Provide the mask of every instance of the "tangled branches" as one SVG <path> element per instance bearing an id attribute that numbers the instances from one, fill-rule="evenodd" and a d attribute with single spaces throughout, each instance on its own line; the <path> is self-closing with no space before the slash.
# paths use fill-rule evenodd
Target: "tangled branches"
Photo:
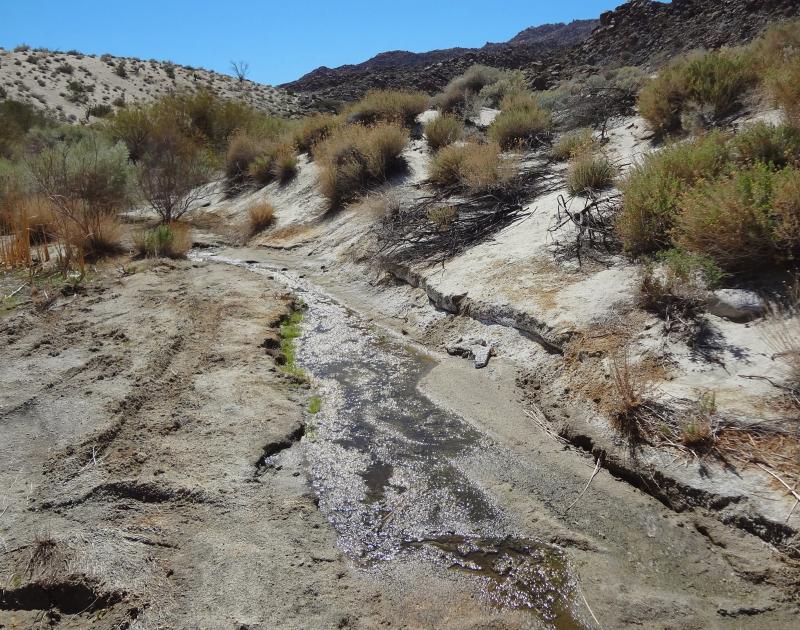
<path id="1" fill-rule="evenodd" d="M 617 202 L 621 195 L 611 195 L 604 197 L 572 197 L 566 200 L 562 194 L 558 196 L 558 209 L 553 223 L 547 230 L 557 248 L 565 247 L 554 235 L 567 226 L 572 226 L 574 230 L 574 242 L 571 249 L 568 253 L 577 257 L 578 265 L 582 265 L 582 250 L 587 249 L 595 251 L 601 250 L 607 253 L 616 253 L 619 249 L 619 243 L 613 228 L 614 216 L 617 210 Z M 572 206 L 577 199 L 583 200 L 583 208 L 573 211 Z"/>
<path id="2" fill-rule="evenodd" d="M 525 209 L 525 202 L 545 192 L 553 183 L 546 177 L 543 169 L 535 169 L 524 174 L 500 188 L 475 196 L 458 196 L 461 191 L 455 186 L 420 198 L 410 206 L 393 208 L 376 228 L 380 254 L 386 259 L 395 262 L 425 261 L 429 264 L 441 264 L 470 247 L 482 242 L 503 229 L 529 216 L 532 212 Z"/>

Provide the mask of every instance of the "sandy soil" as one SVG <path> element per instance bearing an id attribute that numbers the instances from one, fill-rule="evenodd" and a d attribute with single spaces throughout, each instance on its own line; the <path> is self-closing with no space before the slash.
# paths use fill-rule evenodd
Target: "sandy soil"
<path id="1" fill-rule="evenodd" d="M 0 482 L 0 570 L 4 589 L 0 598 L 0 628 L 62 627 L 213 628 L 336 627 L 354 615 L 373 627 L 386 620 L 379 588 L 351 572 L 335 548 L 335 534 L 315 507 L 300 457 L 283 457 L 283 466 L 263 474 L 257 464 L 264 454 L 291 450 L 303 433 L 306 392 L 282 375 L 261 343 L 276 336 L 274 327 L 290 306 L 279 286 L 241 271 L 180 262 L 140 263 L 135 275 L 123 275 L 113 268 L 103 271 L 80 294 L 60 298 L 41 314 L 23 306 L 0 321 L 0 420 L 2 427 Z"/>

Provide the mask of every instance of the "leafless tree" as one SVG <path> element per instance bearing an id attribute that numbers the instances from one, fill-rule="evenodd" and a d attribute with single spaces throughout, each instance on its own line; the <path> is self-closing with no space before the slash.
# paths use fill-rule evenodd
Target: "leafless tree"
<path id="1" fill-rule="evenodd" d="M 230 64 L 232 69 L 240 84 L 243 84 L 247 77 L 249 70 L 249 63 L 245 61 L 231 61 Z"/>

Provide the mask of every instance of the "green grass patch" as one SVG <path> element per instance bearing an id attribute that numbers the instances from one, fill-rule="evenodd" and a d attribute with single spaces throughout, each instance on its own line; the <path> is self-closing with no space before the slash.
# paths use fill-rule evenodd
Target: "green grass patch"
<path id="1" fill-rule="evenodd" d="M 294 310 L 291 314 L 280 326 L 281 350 L 284 358 L 284 362 L 281 368 L 283 372 L 302 380 L 308 379 L 305 373 L 297 364 L 296 357 L 296 341 L 302 334 L 302 330 L 300 325 L 303 319 L 303 314 L 301 310 Z"/>
<path id="2" fill-rule="evenodd" d="M 308 408 L 308 412 L 314 415 L 318 414 L 321 410 L 322 404 L 322 400 L 320 396 L 314 395 L 309 399 Z"/>

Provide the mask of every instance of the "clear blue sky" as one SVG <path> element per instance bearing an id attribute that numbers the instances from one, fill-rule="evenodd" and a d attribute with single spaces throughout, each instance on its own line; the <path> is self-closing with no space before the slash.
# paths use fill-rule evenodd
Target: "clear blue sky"
<path id="1" fill-rule="evenodd" d="M 160 59 L 229 73 L 229 61 L 242 59 L 250 62 L 250 79 L 275 84 L 290 81 L 319 66 L 335 66 L 362 61 L 379 52 L 398 49 L 416 51 L 455 46 L 476 47 L 490 41 L 505 41 L 527 26 L 594 17 L 624 0 L 191 0 L 0 0 L 0 45 L 9 48 L 23 42 L 35 47 Z"/>

